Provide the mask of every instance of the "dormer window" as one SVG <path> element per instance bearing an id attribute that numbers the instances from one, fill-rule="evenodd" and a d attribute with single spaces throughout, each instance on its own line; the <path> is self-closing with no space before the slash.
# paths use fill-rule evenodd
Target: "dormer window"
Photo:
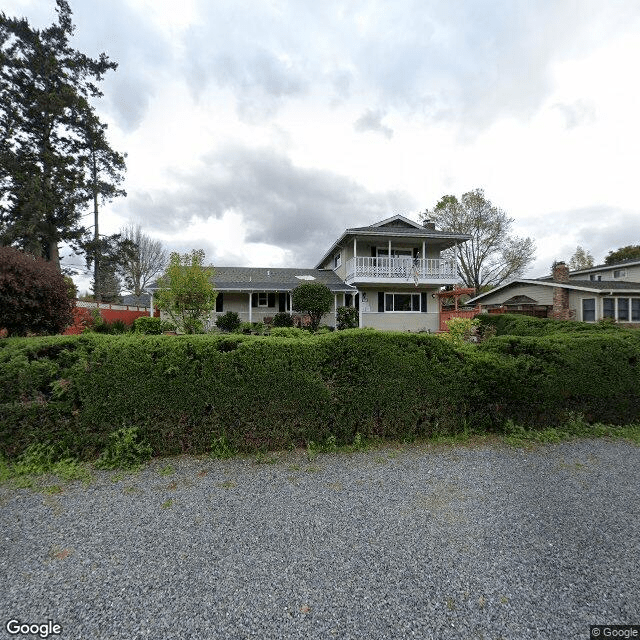
<path id="1" fill-rule="evenodd" d="M 334 256 L 334 269 L 336 269 L 340 267 L 342 262 L 341 261 L 341 253 L 339 250 Z"/>

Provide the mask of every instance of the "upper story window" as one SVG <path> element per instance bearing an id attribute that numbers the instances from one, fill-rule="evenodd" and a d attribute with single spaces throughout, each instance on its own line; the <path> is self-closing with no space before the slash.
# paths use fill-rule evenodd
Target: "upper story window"
<path id="1" fill-rule="evenodd" d="M 600 281 L 602 280 L 602 276 L 598 274 L 591 274 L 590 277 L 590 281 Z"/>
<path id="2" fill-rule="evenodd" d="M 341 257 L 341 252 L 337 252 L 334 256 L 334 269 L 336 269 L 340 267 L 342 262 Z"/>
<path id="3" fill-rule="evenodd" d="M 625 269 L 617 269 L 613 271 L 613 277 L 615 278 L 619 278 L 626 277 L 627 275 L 627 270 Z"/>

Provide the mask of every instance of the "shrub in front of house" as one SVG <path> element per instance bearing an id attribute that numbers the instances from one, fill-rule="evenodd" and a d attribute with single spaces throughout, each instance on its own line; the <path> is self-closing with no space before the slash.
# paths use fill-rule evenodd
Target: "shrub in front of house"
<path id="1" fill-rule="evenodd" d="M 184 336 L 177 340 L 161 336 L 105 336 L 90 334 L 0 341 L 0 454 L 13 459 L 34 444 L 64 442 L 65 449 L 78 457 L 95 458 L 109 447 L 110 434 L 124 425 L 136 429 L 140 442 L 148 443 L 154 455 L 207 452 L 221 437 L 233 450 L 253 452 L 328 441 L 332 436 L 338 445 L 352 443 L 357 436 L 401 439 L 454 434 L 467 430 L 498 431 L 513 423 L 542 428 L 559 425 L 571 414 L 584 414 L 586 421 L 626 424 L 640 420 L 640 332 L 583 332 L 541 336 L 498 336 L 462 350 L 435 336 L 353 329 L 319 335 L 290 328 L 274 328 L 270 339 L 240 334 Z"/>
<path id="2" fill-rule="evenodd" d="M 224 331 L 231 332 L 235 331 L 240 327 L 241 323 L 238 312 L 229 311 L 221 315 L 216 318 L 215 323 L 218 328 Z"/>
<path id="3" fill-rule="evenodd" d="M 359 324 L 359 319 L 358 310 L 353 307 L 348 307 L 342 306 L 337 308 L 337 329 L 342 330 L 346 329 L 357 328 Z"/>
<path id="4" fill-rule="evenodd" d="M 290 313 L 284 312 L 279 312 L 274 315 L 272 322 L 272 327 L 294 327 L 294 321 L 293 317 Z"/>
<path id="5" fill-rule="evenodd" d="M 516 314 L 495 314 L 481 313 L 474 318 L 478 322 L 481 334 L 487 327 L 494 327 L 497 335 L 518 335 L 541 336 L 558 333 L 576 333 L 610 331 L 626 331 L 631 329 L 609 322 L 590 323 L 544 318 L 539 318 Z"/>

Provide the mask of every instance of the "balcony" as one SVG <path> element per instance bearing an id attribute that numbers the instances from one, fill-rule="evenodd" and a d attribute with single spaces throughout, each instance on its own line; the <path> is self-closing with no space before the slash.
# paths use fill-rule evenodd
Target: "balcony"
<path id="1" fill-rule="evenodd" d="M 439 285 L 453 283 L 457 280 L 457 268 L 454 261 L 441 259 L 413 259 L 409 257 L 355 257 L 348 261 L 346 267 L 346 284 L 363 283 L 388 283 L 441 284 Z"/>

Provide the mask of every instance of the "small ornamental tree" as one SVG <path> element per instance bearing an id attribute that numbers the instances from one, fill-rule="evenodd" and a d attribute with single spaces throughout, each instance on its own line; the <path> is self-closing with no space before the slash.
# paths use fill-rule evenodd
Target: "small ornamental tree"
<path id="1" fill-rule="evenodd" d="M 201 332 L 203 328 L 203 321 L 209 314 L 214 307 L 217 294 L 212 283 L 213 268 L 203 266 L 205 254 L 203 250 L 194 250 L 183 255 L 172 253 L 170 257 L 170 262 L 164 274 L 158 281 L 158 289 L 156 293 L 157 307 L 167 312 L 180 329 L 189 334 Z"/>
<path id="2" fill-rule="evenodd" d="M 293 289 L 292 296 L 292 307 L 295 311 L 307 313 L 311 318 L 311 328 L 313 332 L 317 330 L 323 315 L 331 310 L 333 299 L 333 295 L 327 286 L 321 283 L 304 283 Z"/>
<path id="3" fill-rule="evenodd" d="M 7 246 L 0 248 L 0 329 L 5 328 L 10 336 L 24 336 L 28 333 L 50 335 L 61 333 L 65 328 L 73 323 L 73 311 L 75 304 L 69 284 L 55 264 Z"/>

